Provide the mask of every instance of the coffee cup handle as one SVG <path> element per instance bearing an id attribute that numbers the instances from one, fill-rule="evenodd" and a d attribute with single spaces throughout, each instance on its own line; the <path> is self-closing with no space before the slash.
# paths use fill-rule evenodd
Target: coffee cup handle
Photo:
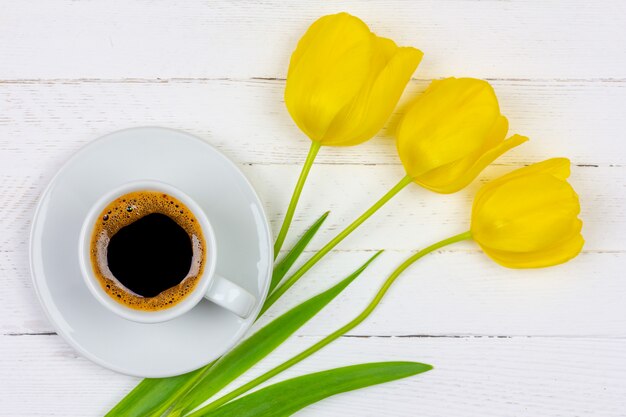
<path id="1" fill-rule="evenodd" d="M 204 297 L 242 318 L 247 318 L 250 314 L 256 303 L 256 298 L 243 288 L 229 280 L 216 274 L 214 275 L 213 282 Z"/>

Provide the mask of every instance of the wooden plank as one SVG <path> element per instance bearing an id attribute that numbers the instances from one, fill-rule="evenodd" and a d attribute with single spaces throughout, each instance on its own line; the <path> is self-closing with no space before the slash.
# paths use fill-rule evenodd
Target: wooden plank
<path id="1" fill-rule="evenodd" d="M 531 273 L 545 278 L 527 282 L 540 284 L 537 294 L 533 285 L 525 289 L 529 272 L 507 271 L 492 264 L 471 244 L 461 244 L 451 248 L 447 259 L 461 259 L 435 263 L 423 273 L 435 279 L 424 286 L 419 282 L 411 295 L 427 291 L 438 293 L 437 297 L 426 297 L 433 303 L 416 306 L 415 316 L 429 316 L 432 321 L 423 327 L 414 328 L 403 321 L 396 327 L 387 320 L 369 330 L 370 334 L 405 334 L 413 332 L 437 333 L 441 332 L 507 334 L 569 334 L 574 335 L 623 334 L 623 311 L 619 300 L 625 289 L 620 266 L 625 248 L 621 232 L 624 228 L 624 215 L 620 208 L 626 198 L 623 184 L 614 179 L 624 177 L 624 166 L 601 166 L 597 167 L 574 167 L 572 181 L 581 195 L 585 223 L 586 255 L 566 266 Z M 338 247 L 344 254 L 334 255 L 306 278 L 302 286 L 289 296 L 284 308 L 314 290 L 326 288 L 329 277 L 336 280 L 349 272 L 371 252 L 352 252 L 386 248 L 399 253 L 385 257 L 378 274 L 382 278 L 411 250 L 467 228 L 472 197 L 482 181 L 509 171 L 513 166 L 500 165 L 488 168 L 479 181 L 460 193 L 448 196 L 433 194 L 412 186 L 379 212 L 360 230 Z M 36 304 L 28 276 L 26 251 L 29 225 L 36 198 L 61 162 L 60 155 L 69 151 L 52 147 L 47 157 L 25 159 L 30 165 L 22 165 L 9 158 L 4 166 L 13 166 L 14 170 L 6 170 L 0 180 L 0 196 L 4 204 L 4 215 L 0 220 L 0 267 L 5 284 L 2 293 L 2 331 L 10 333 L 50 331 L 51 327 Z M 311 249 L 317 249 L 389 188 L 403 173 L 398 165 L 322 165 L 315 167 L 303 197 L 288 244 L 319 214 L 330 207 L 332 214 L 320 235 L 312 242 Z M 266 204 L 273 228 L 277 229 L 300 167 L 293 164 L 240 164 L 255 185 Z M 458 315 L 448 316 L 446 308 L 460 301 L 443 293 L 437 280 L 442 271 L 471 285 L 459 293 L 463 303 Z M 541 307 L 532 321 L 527 321 L 528 301 L 546 292 L 549 302 Z M 524 290 L 519 293 L 511 293 L 508 276 L 519 276 Z M 579 307 L 586 302 L 595 311 L 602 311 L 602 321 Z M 508 309 L 515 306 L 508 321 L 490 314 Z M 369 287 L 365 292 L 356 292 L 362 301 L 368 300 L 375 288 Z M 440 314 L 446 320 L 443 326 L 438 315 L 430 315 L 429 310 L 441 306 Z M 490 308 L 483 311 L 472 302 L 476 296 Z M 562 300 L 561 285 L 566 285 L 570 295 Z M 21 150 L 20 140 L 11 139 L 11 146 Z M 562 325 L 570 313 L 577 318 Z M 545 319 L 542 314 L 549 311 L 552 320 Z M 349 313 L 357 307 L 344 305 Z M 473 282 L 483 283 L 477 287 L 470 287 Z M 411 299 L 402 297 L 404 303 L 411 303 Z M 472 296 L 465 299 L 467 290 Z M 492 281 L 498 284 L 492 289 Z"/>
<path id="2" fill-rule="evenodd" d="M 469 226 L 471 207 L 474 196 L 483 184 L 513 170 L 513 166 L 489 166 L 480 177 L 466 188 L 455 194 L 443 195 L 429 192 L 412 183 L 384 206 L 337 248 L 346 250 L 370 249 L 411 250 L 467 230 Z M 317 216 L 327 210 L 332 211 L 323 228 L 311 243 L 311 249 L 318 249 L 362 213 L 394 185 L 405 174 L 401 167 L 387 166 L 319 166 L 310 174 L 308 186 L 304 191 L 289 241 L 293 241 Z M 626 216 L 620 208 L 626 197 L 626 187 L 617 179 L 626 177 L 625 167 L 573 167 L 571 182 L 579 194 L 582 208 L 581 217 L 585 222 L 583 232 L 587 241 L 585 249 L 591 251 L 622 251 L 625 243 L 621 232 L 625 230 Z M 296 179 L 299 167 L 244 166 L 244 171 L 252 181 L 266 205 L 275 231 L 279 227 Z M 292 183 L 285 184 L 287 178 L 292 178 Z M 471 246 L 460 246 L 465 250 Z"/>
<path id="3" fill-rule="evenodd" d="M 225 0 L 208 2 L 192 1 L 182 2 L 129 2 L 121 0 L 102 2 L 64 0 L 52 3 L 42 0 L 23 2 L 2 0 L 0 20 L 0 79 L 79 78 L 266 77 L 284 77 L 291 52 L 309 24 L 322 15 L 344 10 L 362 17 L 378 35 L 394 38 L 399 44 L 419 47 L 427 54 L 416 76 L 426 78 L 465 74 L 493 78 L 584 78 L 603 79 L 626 78 L 626 52 L 619 41 L 625 34 L 623 22 L 626 15 L 624 3 L 618 0 L 594 2 L 549 2 L 538 0 L 523 2 L 474 1 L 398 1 L 345 2 L 341 5 L 302 1 L 290 3 L 288 7 L 278 0 L 244 3 Z"/>
<path id="4" fill-rule="evenodd" d="M 456 194 L 442 195 L 430 192 L 412 184 L 400 193 L 337 248 L 345 250 L 368 249 L 411 250 L 431 242 L 462 232 L 468 228 L 473 197 L 483 183 L 511 171 L 514 166 L 491 166 L 470 186 Z M 324 227 L 312 242 L 309 249 L 318 249 L 391 188 L 405 174 L 401 167 L 381 165 L 377 166 L 356 165 L 348 167 L 337 165 L 318 165 L 312 172 L 302 197 L 287 243 L 289 246 L 323 211 L 332 210 Z M 580 195 L 585 226 L 583 231 L 587 241 L 585 249 L 591 251 L 620 251 L 626 249 L 623 232 L 626 226 L 626 216 L 621 208 L 626 201 L 626 187 L 617 179 L 626 177 L 626 166 L 620 167 L 574 167 L 571 181 Z M 24 171 L 18 170 L 0 175 L 0 197 L 3 202 L 3 215 L 0 219 L 0 251 L 26 251 L 29 227 L 37 199 L 61 162 L 61 158 L 41 160 L 40 166 Z M 298 165 L 240 165 L 257 190 L 266 207 L 274 231 L 278 231 L 300 168 Z"/>
<path id="5" fill-rule="evenodd" d="M 158 125 L 186 130 L 206 138 L 237 161 L 243 163 L 259 163 L 302 164 L 310 142 L 295 126 L 283 103 L 284 81 L 278 80 L 179 80 L 164 82 L 113 82 L 91 81 L 0 83 L 0 147 L 4 155 L 0 173 L 16 172 L 38 168 L 52 160 L 58 162 L 92 139 L 118 129 L 144 125 Z M 531 162 L 554 155 L 569 156 L 576 164 L 595 165 L 626 165 L 626 155 L 623 151 L 624 134 L 622 109 L 626 100 L 626 82 L 538 81 L 505 80 L 492 82 L 499 96 L 503 113 L 510 119 L 511 133 L 520 133 L 531 137 L 530 142 L 500 158 L 499 163 Z M 406 91 L 400 105 L 377 139 L 355 147 L 322 149 L 317 161 L 328 164 L 399 164 L 392 133 L 407 103 L 426 88 L 427 81 L 412 81 Z"/>
<path id="6" fill-rule="evenodd" d="M 356 363 L 387 360 L 411 360 L 435 364 L 435 369 L 427 374 L 331 398 L 300 412 L 297 416 L 345 416 L 364 417 L 420 415 L 426 417 L 440 416 L 443 409 L 451 417 L 479 416 L 510 417 L 526 416 L 545 417 L 576 416 L 612 417 L 621 416 L 626 408 L 626 341 L 622 339 L 516 338 L 508 339 L 486 338 L 343 338 L 281 376 L 277 380 L 319 370 Z M 2 388 L 3 392 L 2 414 L 17 417 L 55 416 L 82 417 L 101 415 L 135 384 L 136 379 L 110 372 L 79 357 L 56 336 L 5 337 L 0 338 L 0 353 L 4 363 Z M 295 337 L 241 379 L 242 383 L 274 366 L 313 343 L 315 338 Z"/>
<path id="7" fill-rule="evenodd" d="M 625 313 L 621 301 L 626 289 L 621 272 L 625 247 L 620 231 L 624 229 L 624 215 L 621 210 L 625 197 L 624 186 L 614 178 L 623 177 L 624 167 L 580 167 L 574 169 L 572 180 L 581 195 L 587 242 L 585 255 L 567 266 L 539 271 L 509 271 L 493 265 L 472 244 L 460 244 L 441 254 L 442 261 L 429 263 L 416 268 L 415 276 L 427 275 L 430 281 L 417 281 L 408 294 L 435 293 L 413 307 L 411 297 L 400 297 L 398 301 L 411 311 L 411 317 L 427 317 L 427 324 L 413 329 L 411 320 L 397 322 L 391 319 L 395 310 L 391 308 L 388 318 L 367 330 L 371 334 L 441 333 L 542 334 L 598 335 L 623 334 Z M 448 196 L 436 195 L 412 186 L 379 212 L 360 230 L 340 245 L 340 253 L 329 257 L 298 286 L 278 312 L 310 293 L 327 287 L 330 279 L 339 279 L 364 260 L 372 249 L 390 249 L 399 253 L 386 255 L 373 270 L 381 279 L 413 249 L 458 232 L 467 227 L 472 196 L 479 186 L 477 182 L 459 194 Z M 54 169 L 45 169 L 45 164 L 56 165 L 58 161 L 42 161 L 39 173 L 34 169 L 0 177 L 4 214 L 0 222 L 0 269 L 3 282 L 0 307 L 3 332 L 29 332 L 52 331 L 36 303 L 28 275 L 26 251 L 29 225 L 35 201 Z M 362 166 L 320 165 L 313 172 L 294 223 L 288 244 L 320 213 L 330 207 L 332 214 L 320 235 L 311 243 L 311 249 L 317 249 L 391 186 L 403 171 L 397 166 Z M 297 165 L 242 165 L 265 201 L 274 229 L 277 229 L 299 169 Z M 486 171 L 482 179 L 492 178 L 510 170 L 510 166 L 493 166 Z M 457 295 L 458 299 L 443 291 L 439 279 L 443 272 L 453 280 L 446 289 Z M 355 290 L 354 295 L 364 303 L 376 289 L 369 287 L 364 291 Z M 357 306 L 345 303 L 342 311 L 352 313 Z M 449 315 L 449 305 L 459 305 L 458 314 Z M 510 317 L 502 321 L 501 312 L 509 310 Z M 527 319 L 528 310 L 535 312 L 532 320 Z M 462 285 L 463 291 L 455 291 L 456 285 Z M 316 334 L 329 328 L 312 331 Z M 590 307 L 581 309 L 581 303 Z"/>
<path id="8" fill-rule="evenodd" d="M 241 382 L 278 364 L 353 317 L 369 300 L 387 274 L 416 248 L 466 228 L 471 200 L 480 183 L 525 164 L 553 156 L 569 156 L 574 162 L 572 181 L 581 196 L 587 243 L 584 254 L 565 266 L 533 271 L 510 271 L 497 266 L 467 242 L 427 256 L 400 278 L 372 316 L 348 336 L 286 373 L 284 377 L 363 361 L 412 360 L 434 363 L 436 370 L 426 375 L 330 399 L 298 414 L 304 416 L 437 416 L 532 417 L 582 416 L 626 417 L 626 282 L 623 278 L 626 251 L 624 207 L 626 203 L 623 107 L 626 101 L 625 3 L 619 0 L 556 2 L 537 0 L 518 2 L 455 0 L 441 2 L 403 0 L 335 3 L 260 1 L 109 1 L 35 0 L 28 2 L 0 0 L 0 309 L 0 416 L 100 416 L 137 381 L 91 364 L 55 335 L 36 300 L 27 268 L 28 229 L 37 197 L 64 160 L 89 141 L 113 130 L 140 125 L 163 125 L 196 133 L 233 158 L 254 183 L 266 205 L 273 229 L 277 230 L 309 143 L 289 118 L 283 103 L 284 79 L 290 53 L 307 26 L 318 16 L 344 9 L 362 18 L 380 35 L 423 49 L 426 55 L 389 124 L 376 139 L 354 148 L 323 149 L 305 190 L 287 245 L 320 213 L 331 208 L 332 214 L 310 249 L 315 250 L 396 182 L 403 174 L 391 135 L 407 101 L 423 91 L 429 79 L 452 75 L 484 77 L 492 81 L 513 131 L 529 135 L 532 141 L 502 157 L 469 188 L 452 196 L 434 195 L 412 185 L 292 289 L 258 325 L 346 275 L 379 248 L 390 249 L 337 300 Z"/>
<path id="9" fill-rule="evenodd" d="M 586 253 L 566 265 L 538 270 L 508 270 L 497 265 L 479 252 L 462 250 L 454 252 L 442 251 L 426 257 L 401 276 L 369 319 L 350 333 L 354 335 L 481 335 L 508 336 L 512 335 L 626 337 L 626 290 L 622 270 L 626 257 L 625 253 Z M 24 254 L 0 252 L 0 274 L 3 283 L 0 287 L 0 333 L 7 334 L 37 333 L 54 331 L 38 304 L 29 278 Z M 321 335 L 329 333 L 350 320 L 370 301 L 388 275 L 410 252 L 386 252 L 343 294 L 302 330 L 303 335 Z M 373 252 L 347 251 L 332 254 L 291 289 L 261 321 L 260 326 L 313 294 L 320 292 L 347 275 L 370 256 Z"/>

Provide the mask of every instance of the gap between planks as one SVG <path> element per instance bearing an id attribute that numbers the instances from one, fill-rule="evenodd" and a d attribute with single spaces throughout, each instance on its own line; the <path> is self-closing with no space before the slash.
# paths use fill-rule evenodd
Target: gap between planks
<path id="1" fill-rule="evenodd" d="M 271 82 L 285 82 L 287 78 L 277 77 L 252 77 L 248 78 L 228 77 L 183 77 L 161 78 L 158 77 L 154 78 L 48 78 L 0 79 L 0 84 L 70 84 L 93 83 L 117 83 L 122 84 L 127 83 L 131 84 L 140 83 L 154 84 L 177 83 L 210 82 L 215 81 L 242 82 L 268 81 Z M 496 77 L 487 77 L 483 79 L 490 82 L 523 82 L 570 83 L 626 84 L 626 78 L 518 78 Z M 438 78 L 429 78 L 413 77 L 410 81 L 423 82 L 428 82 Z"/>
<path id="2" fill-rule="evenodd" d="M 416 338 L 431 339 L 567 339 L 574 340 L 579 339 L 590 340 L 626 340 L 626 336 L 606 336 L 566 335 L 519 335 L 465 334 L 410 334 L 388 335 L 360 335 L 349 334 L 339 336 L 343 338 L 370 339 Z M 0 335 L 6 337 L 37 336 L 58 336 L 57 332 L 10 332 Z M 296 338 L 308 338 L 312 335 L 295 335 Z"/>
<path id="3" fill-rule="evenodd" d="M 362 163 L 348 162 L 316 161 L 315 166 L 332 166 L 336 165 L 349 166 L 355 165 L 362 166 L 398 166 L 402 165 L 401 162 L 392 163 L 386 162 L 378 163 Z M 302 162 L 299 161 L 290 163 L 286 162 L 240 162 L 239 165 L 250 166 L 250 167 L 257 166 L 289 166 L 296 165 L 301 166 Z M 491 166 L 514 167 L 518 167 L 527 166 L 535 162 L 518 161 L 510 163 L 494 162 L 490 164 Z M 601 164 L 589 163 L 572 164 L 581 168 L 597 168 L 601 166 Z M 621 168 L 624 166 L 620 164 L 607 164 L 606 167 L 617 168 Z"/>
<path id="4" fill-rule="evenodd" d="M 389 249 L 385 248 L 371 248 L 367 249 L 333 249 L 331 253 L 374 253 L 382 250 L 386 253 L 413 253 L 419 250 L 419 248 L 411 249 L 399 249 L 393 248 Z M 433 255 L 445 253 L 466 253 L 473 254 L 484 253 L 480 248 L 472 249 L 450 249 L 444 249 L 431 252 L 429 255 Z M 584 249 L 579 253 L 584 254 L 619 254 L 626 253 L 626 249 L 607 250 L 603 249 Z M 307 254 L 317 253 L 318 249 L 305 249 L 302 253 Z M 17 253 L 22 252 L 21 250 L 0 250 L 0 253 Z M 290 249 L 281 249 L 280 253 L 282 254 L 287 253 Z M 333 227 L 329 227 L 328 230 L 332 231 L 338 229 Z"/>

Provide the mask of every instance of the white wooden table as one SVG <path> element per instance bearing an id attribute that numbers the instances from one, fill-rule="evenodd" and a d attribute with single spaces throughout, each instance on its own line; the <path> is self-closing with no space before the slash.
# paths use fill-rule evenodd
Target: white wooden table
<path id="1" fill-rule="evenodd" d="M 471 200 L 481 183 L 529 162 L 565 155 L 573 160 L 572 182 L 581 196 L 586 244 L 582 255 L 566 265 L 542 270 L 512 271 L 496 266 L 471 243 L 459 244 L 427 257 L 402 276 L 371 318 L 348 335 L 286 373 L 283 377 L 365 361 L 412 360 L 435 364 L 436 369 L 428 374 L 335 397 L 301 411 L 300 416 L 477 416 L 571 416 L 606 417 L 626 416 L 626 273 L 626 4 L 622 1 L 384 1 L 339 3 L 267 1 L 0 1 L 0 6 L 0 366 L 0 415 L 5 416 L 98 416 L 119 400 L 138 380 L 103 369 L 81 357 L 56 334 L 39 306 L 32 287 L 27 260 L 28 232 L 36 200 L 56 170 L 80 147 L 106 132 L 137 125 L 158 125 L 182 129 L 205 138 L 237 162 L 258 189 L 276 232 L 309 144 L 288 116 L 282 99 L 289 56 L 306 27 L 319 16 L 344 9 L 364 19 L 376 33 L 422 49 L 426 55 L 403 97 L 403 102 L 424 89 L 430 79 L 453 75 L 487 78 L 495 86 L 512 131 L 528 135 L 532 141 L 504 155 L 465 190 L 453 195 L 436 195 L 412 185 L 334 251 L 269 312 L 270 318 L 346 275 L 379 248 L 388 251 L 341 297 L 242 380 L 247 380 L 285 359 L 350 319 L 368 301 L 387 274 L 414 249 L 467 229 Z M 403 176 L 392 139 L 385 129 L 377 138 L 356 148 L 323 149 L 309 179 L 287 245 L 325 209 L 333 212 L 310 248 L 314 251 Z"/>

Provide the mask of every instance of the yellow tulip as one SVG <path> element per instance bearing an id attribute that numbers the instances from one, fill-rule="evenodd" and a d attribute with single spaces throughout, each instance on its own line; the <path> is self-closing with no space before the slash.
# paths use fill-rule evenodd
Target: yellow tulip
<path id="1" fill-rule="evenodd" d="M 543 267 L 562 263 L 574 257 L 581 251 L 584 241 L 581 233 L 582 221 L 577 217 L 580 211 L 578 196 L 567 180 L 570 173 L 570 161 L 564 158 L 554 158 L 519 169 L 486 184 L 476 195 L 472 211 L 471 232 L 473 238 L 489 256 L 501 265 L 513 268 L 528 268 Z"/>
<path id="2" fill-rule="evenodd" d="M 500 112 L 498 101 L 493 89 L 487 81 L 470 78 L 448 78 L 432 82 L 425 92 L 410 106 L 400 122 L 396 132 L 398 152 L 407 173 L 416 183 L 430 190 L 441 193 L 452 193 L 464 188 L 491 162 L 508 150 L 528 140 L 527 137 L 515 135 L 505 140 L 508 129 L 508 121 Z"/>
<path id="3" fill-rule="evenodd" d="M 311 146 L 292 196 L 274 246 L 275 258 L 281 249 L 289 229 L 302 190 L 311 167 L 321 146 L 347 146 L 356 145 L 373 137 L 383 126 L 395 107 L 405 87 L 423 56 L 422 52 L 412 47 L 398 47 L 392 40 L 375 36 L 363 21 L 345 12 L 322 17 L 313 23 L 301 39 L 291 57 L 286 83 L 285 98 L 286 107 L 296 124 L 311 140 Z"/>
<path id="4" fill-rule="evenodd" d="M 395 107 L 401 94 L 424 54 L 412 47 L 398 47 L 392 40 L 375 36 L 363 21 L 345 12 L 322 17 L 312 24 L 299 42 L 290 60 L 285 93 L 285 103 L 290 114 L 297 125 L 310 139 L 323 145 L 338 146 L 356 145 L 371 138 L 381 129 Z"/>

